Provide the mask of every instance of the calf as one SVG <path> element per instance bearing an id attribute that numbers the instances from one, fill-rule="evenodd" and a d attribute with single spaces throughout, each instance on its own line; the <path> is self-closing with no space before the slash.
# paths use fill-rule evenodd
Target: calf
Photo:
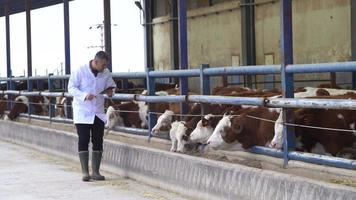
<path id="1" fill-rule="evenodd" d="M 119 112 L 119 110 L 114 110 L 116 109 L 112 106 L 109 106 L 106 112 L 107 121 L 105 126 L 107 129 L 105 133 L 105 136 L 107 136 L 110 130 L 112 130 L 116 125 L 120 126 L 124 126 L 124 121 Z"/>
<path id="2" fill-rule="evenodd" d="M 172 123 L 173 115 L 174 115 L 172 111 L 165 111 L 165 113 L 158 118 L 158 122 L 152 131 L 153 135 L 156 135 L 162 132 L 163 130 L 170 129 L 170 136 L 172 144 L 171 152 L 172 151 L 184 152 L 184 148 L 185 144 L 187 144 L 189 137 L 190 133 L 192 132 L 195 125 L 200 119 L 200 117 L 194 116 L 188 116 L 191 115 L 197 115 L 201 113 L 201 108 L 199 104 L 194 104 L 194 105 L 191 110 L 188 114 L 184 121 L 176 121 Z"/>

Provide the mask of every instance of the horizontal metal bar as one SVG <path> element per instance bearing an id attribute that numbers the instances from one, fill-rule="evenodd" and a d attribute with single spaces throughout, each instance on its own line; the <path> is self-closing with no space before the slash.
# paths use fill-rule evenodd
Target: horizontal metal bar
<path id="1" fill-rule="evenodd" d="M 48 80 L 49 77 L 47 76 L 31 76 L 33 77 L 28 77 L 29 80 Z M 25 80 L 27 80 L 26 78 Z"/>
<path id="2" fill-rule="evenodd" d="M 69 79 L 70 77 L 70 75 L 59 75 L 55 76 L 50 76 L 49 79 L 54 80 L 60 80 Z"/>
<path id="3" fill-rule="evenodd" d="M 138 135 L 142 135 L 147 136 L 148 134 L 148 130 L 146 129 L 135 128 L 127 127 L 115 126 L 114 128 L 114 132 L 115 131 L 121 132 L 134 134 Z"/>
<path id="4" fill-rule="evenodd" d="M 267 107 L 271 107 L 296 108 L 309 108 L 330 109 L 339 109 L 352 110 L 356 110 L 356 100 L 344 99 L 304 99 L 282 98 L 275 98 L 271 99 L 271 98 L 267 100 L 266 101 L 266 105 Z"/>
<path id="5" fill-rule="evenodd" d="M 166 96 L 151 96 L 137 95 L 135 99 L 135 100 L 140 101 L 144 101 L 150 103 L 176 103 L 185 102 L 186 100 L 186 96 L 184 95 Z"/>
<path id="6" fill-rule="evenodd" d="M 297 152 L 293 151 L 288 153 L 288 155 L 291 160 L 296 160 L 310 163 L 317 164 L 326 165 L 334 167 L 350 169 L 356 169 L 356 161 L 354 160 L 347 159 L 335 157 L 320 155 L 313 154 L 301 152 Z M 271 156 L 279 158 L 283 158 L 283 151 L 259 146 L 255 146 L 250 149 L 250 152 L 260 154 Z"/>
<path id="7" fill-rule="evenodd" d="M 187 96 L 183 95 L 154 96 L 139 95 L 130 94 L 115 94 L 111 99 L 119 100 L 124 101 L 142 101 L 152 103 L 177 103 L 186 102 L 218 104 L 243 105 L 265 106 L 269 107 L 286 108 L 307 108 L 330 109 L 335 109 L 356 110 L 356 100 L 344 99 L 308 99 L 278 98 L 268 98 L 268 99 L 257 97 L 239 97 L 221 96 L 199 95 L 191 95 Z M 60 96 L 72 97 L 70 94 L 62 92 L 32 92 L 20 91 L 8 90 L 2 92 L 5 94 L 9 94 L 29 96 L 35 96 L 39 95 L 51 97 L 62 97 Z M 105 98 L 110 98 L 106 95 L 104 95 Z"/>
<path id="8" fill-rule="evenodd" d="M 64 96 L 64 92 L 41 92 L 42 97 L 43 96 L 50 97 L 60 97 Z M 23 94 L 22 92 L 21 94 Z"/>
<path id="9" fill-rule="evenodd" d="M 239 105 L 248 105 L 263 106 L 264 104 L 264 100 L 263 98 L 249 97 L 235 97 L 219 96 L 199 95 L 190 95 L 187 97 L 189 102 L 200 103 L 222 104 Z"/>
<path id="10" fill-rule="evenodd" d="M 32 115 L 30 115 L 22 113 L 21 112 L 20 117 L 35 119 L 47 121 L 57 122 L 64 123 L 72 124 L 73 122 L 73 120 L 71 119 L 59 118 L 57 117 L 51 118 L 48 116 Z"/>
<path id="11" fill-rule="evenodd" d="M 20 93 L 20 91 L 12 90 L 11 90 L 4 91 L 4 94 L 6 94 L 19 95 Z"/>
<path id="12" fill-rule="evenodd" d="M 288 65 L 286 69 L 287 74 L 288 73 L 313 73 L 332 72 L 349 72 L 356 71 L 356 62 L 355 61 L 351 62 L 347 62 L 327 63 L 307 64 L 298 64 Z"/>
<path id="13" fill-rule="evenodd" d="M 276 74 L 280 73 L 280 65 L 261 65 L 259 66 L 248 66 L 228 67 L 208 68 L 203 70 L 204 75 L 212 76 L 231 75 L 243 75 L 248 74 L 252 75 L 257 74 Z"/>
<path id="14" fill-rule="evenodd" d="M 147 136 L 148 134 L 148 130 L 146 129 L 135 128 L 127 127 L 115 126 L 113 130 L 119 132 L 131 134 L 136 135 Z M 168 132 L 167 134 L 163 134 L 152 136 L 152 137 L 164 139 L 166 140 L 170 138 L 169 137 Z"/>
<path id="15" fill-rule="evenodd" d="M 14 81 L 28 80 L 28 78 L 26 77 L 11 77 L 10 79 Z"/>
<path id="16" fill-rule="evenodd" d="M 40 96 L 40 92 L 38 91 L 32 92 L 22 91 L 18 94 L 20 95 L 27 96 Z"/>
<path id="17" fill-rule="evenodd" d="M 122 72 L 118 73 L 112 73 L 112 77 L 115 78 L 119 78 L 134 79 L 146 78 L 146 72 Z"/>
<path id="18" fill-rule="evenodd" d="M 182 77 L 199 77 L 200 75 L 200 70 L 198 69 L 186 69 L 184 70 L 174 70 L 156 71 L 151 71 L 149 72 L 149 76 L 155 78 L 165 78 Z"/>
<path id="19" fill-rule="evenodd" d="M 114 94 L 112 98 L 110 99 L 125 101 L 131 101 L 135 99 L 135 94 Z M 106 95 L 103 95 L 107 98 L 110 98 Z"/>

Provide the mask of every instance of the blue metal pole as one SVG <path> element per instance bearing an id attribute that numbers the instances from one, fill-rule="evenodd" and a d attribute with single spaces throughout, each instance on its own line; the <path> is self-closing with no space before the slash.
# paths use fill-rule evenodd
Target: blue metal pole
<path id="1" fill-rule="evenodd" d="M 280 7 L 280 41 L 281 71 L 282 89 L 283 97 L 288 98 L 293 98 L 294 96 L 293 74 L 286 73 L 286 69 L 287 65 L 293 63 L 293 54 L 292 19 L 292 0 L 280 0 Z M 295 148 L 295 139 L 294 128 L 289 126 L 283 126 L 283 138 L 284 160 L 284 167 L 286 167 L 289 159 L 288 155 L 288 151 Z M 292 110 L 283 108 L 282 115 L 283 122 L 292 122 Z"/>
<path id="2" fill-rule="evenodd" d="M 108 65 L 108 69 L 112 72 L 112 53 L 111 34 L 111 11 L 110 0 L 103 0 L 104 14 L 104 31 L 105 47 L 105 51 L 109 54 L 110 58 L 110 60 Z"/>
<path id="3" fill-rule="evenodd" d="M 319 155 L 301 152 L 292 151 L 288 153 L 291 160 L 296 160 L 305 162 L 310 163 L 325 165 L 342 168 L 355 170 L 356 168 L 356 161 L 354 160 L 346 159 L 342 158 Z M 279 158 L 283 158 L 285 153 L 281 151 L 276 149 L 273 149 L 265 147 L 257 146 L 255 146 L 250 149 L 250 152 L 260 154 L 271 156 Z"/>
<path id="4" fill-rule="evenodd" d="M 29 79 L 27 79 L 27 91 L 29 92 L 33 91 L 33 81 Z M 32 113 L 33 107 L 32 109 L 32 105 L 30 102 L 28 109 L 28 115 L 31 115 Z"/>
<path id="5" fill-rule="evenodd" d="M 49 113 L 48 113 L 50 121 L 51 121 L 51 120 L 54 116 L 54 108 L 55 110 L 54 106 L 55 102 L 54 98 L 48 97 L 50 101 L 49 109 Z M 48 77 L 48 88 L 49 92 L 52 92 L 53 90 L 53 80 L 51 80 L 51 78 L 52 74 L 49 74 Z"/>
<path id="6" fill-rule="evenodd" d="M 11 64 L 11 54 L 10 35 L 10 8 L 9 4 L 6 4 L 5 7 L 5 19 L 6 37 L 6 50 L 7 68 L 7 77 L 10 78 L 12 77 Z M 13 83 L 11 79 L 7 83 L 7 90 L 13 90 Z M 12 107 L 12 102 L 9 102 L 8 105 L 8 109 L 11 109 Z M 8 99 L 10 100 L 12 99 L 12 95 L 8 95 Z"/>
<path id="7" fill-rule="evenodd" d="M 351 5 L 350 8 L 351 6 L 351 48 L 352 60 L 355 61 L 356 61 L 356 2 L 354 1 L 350 1 Z M 352 89 L 356 89 L 356 72 L 353 72 L 352 75 Z"/>
<path id="8" fill-rule="evenodd" d="M 27 45 L 27 76 L 32 76 L 32 50 L 31 33 L 31 12 L 32 0 L 26 0 L 25 4 L 26 10 L 26 21 Z"/>
<path id="9" fill-rule="evenodd" d="M 188 69 L 188 55 L 187 34 L 187 13 L 186 0 L 178 0 L 178 14 L 179 34 L 179 51 L 180 65 L 180 69 Z M 182 95 L 187 95 L 188 93 L 188 78 L 186 77 L 181 77 L 180 80 L 180 91 Z M 185 103 L 181 103 L 181 114 L 187 114 L 188 112 L 188 105 Z"/>
<path id="10" fill-rule="evenodd" d="M 64 28 L 65 46 L 65 74 L 70 74 L 71 70 L 70 50 L 70 31 L 69 14 L 69 0 L 63 0 L 64 14 Z"/>
<path id="11" fill-rule="evenodd" d="M 210 68 L 208 64 L 203 64 L 200 69 L 200 89 L 201 95 L 210 95 L 210 77 L 208 76 L 204 75 L 204 69 Z M 201 114 L 204 115 L 208 114 L 208 112 L 205 104 L 202 104 L 201 107 Z"/>
<path id="12" fill-rule="evenodd" d="M 124 91 L 128 89 L 128 80 L 127 79 L 123 79 L 122 82 L 122 88 Z"/>
<path id="13" fill-rule="evenodd" d="M 148 136 L 148 140 L 149 142 L 152 136 L 151 132 L 152 130 L 152 129 L 156 123 L 156 117 L 155 115 L 151 113 L 152 109 L 151 105 L 149 103 L 148 106 L 148 113 L 149 111 L 148 118 Z M 155 94 L 155 79 L 149 76 L 149 72 L 153 69 L 152 68 L 148 68 L 147 71 L 147 79 L 146 77 L 147 83 L 147 90 L 148 96 L 154 96 Z"/>

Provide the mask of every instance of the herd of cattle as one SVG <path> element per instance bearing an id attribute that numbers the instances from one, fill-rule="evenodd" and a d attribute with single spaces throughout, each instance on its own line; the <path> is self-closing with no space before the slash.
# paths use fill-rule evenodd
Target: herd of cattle
<path id="1" fill-rule="evenodd" d="M 283 142 L 282 132 L 283 126 L 281 109 L 258 106 L 213 104 L 207 104 L 203 105 L 194 103 L 189 104 L 189 114 L 183 118 L 179 116 L 180 108 L 179 103 L 150 103 L 150 110 L 158 115 L 157 123 L 152 130 L 152 135 L 169 134 L 172 143 L 171 151 L 184 153 L 188 144 L 206 145 L 214 149 L 233 150 L 246 150 L 255 145 L 281 149 Z M 296 148 L 299 151 L 356 159 L 356 110 L 309 109 L 301 108 L 293 111 L 293 124 L 295 124 Z M 106 134 L 115 126 L 120 126 L 140 128 L 148 128 L 148 105 L 144 102 L 122 102 L 115 100 L 107 100 L 106 105 L 107 109 L 106 114 L 108 118 Z M 34 115 L 48 115 L 49 99 L 45 97 L 33 96 L 12 96 L 3 95 L 0 102 L 0 113 L 6 120 L 14 120 L 22 113 L 26 112 L 31 103 Z M 342 99 L 356 99 L 356 91 L 331 88 L 326 85 L 317 88 L 309 87 L 295 89 L 294 98 Z M 282 94 L 277 90 L 263 90 L 238 87 L 215 87 L 211 95 L 245 97 L 280 98 Z M 156 95 L 179 95 L 179 89 L 173 84 L 162 84 L 156 83 Z M 67 102 L 72 101 L 65 97 L 58 97 L 55 104 L 56 116 L 61 117 L 68 116 Z M 9 113 L 5 114 L 8 100 L 13 100 L 14 104 Z M 201 116 L 202 107 L 207 115 Z M 142 95 L 147 93 L 143 90 Z"/>

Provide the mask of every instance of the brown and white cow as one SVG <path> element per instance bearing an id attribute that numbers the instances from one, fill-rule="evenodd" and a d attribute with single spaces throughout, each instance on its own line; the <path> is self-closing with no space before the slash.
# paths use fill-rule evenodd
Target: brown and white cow
<path id="1" fill-rule="evenodd" d="M 326 88 L 320 89 L 322 88 L 304 87 L 306 88 L 302 88 L 302 90 L 299 89 L 298 91 L 302 91 L 294 94 L 295 99 L 296 98 L 311 98 L 315 97 L 322 98 L 334 98 L 332 97 L 327 97 L 331 95 L 335 98 L 343 98 L 342 95 L 344 95 L 350 93 L 356 93 L 355 91 L 351 90 L 346 90 L 334 89 Z M 273 139 L 271 143 L 271 147 L 273 148 L 280 149 L 282 148 L 283 140 L 283 135 L 282 131 L 283 129 L 282 118 L 282 114 L 281 112 L 276 121 L 275 126 L 275 134 Z M 336 97 L 337 95 L 341 95 L 340 97 Z M 344 98 L 348 98 L 349 97 L 344 97 Z M 327 92 L 328 94 L 325 93 Z"/>
<path id="2" fill-rule="evenodd" d="M 279 114 L 276 109 L 269 109 L 265 107 L 258 107 L 242 110 L 241 111 L 239 116 L 235 116 L 227 115 L 222 118 L 216 127 L 212 135 L 208 140 L 207 145 L 215 149 L 233 149 L 233 150 L 242 148 L 247 149 L 255 145 L 259 145 L 264 146 L 269 144 L 273 137 L 274 124 L 270 122 L 260 120 L 255 118 L 251 118 L 250 116 L 266 119 L 277 119 Z"/>
<path id="3" fill-rule="evenodd" d="M 5 115 L 5 120 L 14 120 L 18 117 L 20 113 L 24 113 L 28 111 L 28 107 L 30 103 L 33 103 L 33 114 L 40 115 L 48 115 L 48 109 L 49 103 L 50 103 L 48 98 L 43 96 L 34 96 L 28 97 L 20 95 L 21 96 L 16 97 L 15 100 L 14 105 L 10 112 L 6 117 Z"/>
<path id="4" fill-rule="evenodd" d="M 327 154 L 331 155 L 336 156 L 340 153 L 346 148 L 352 148 L 356 143 L 356 133 L 354 125 L 356 121 L 356 111 L 352 110 L 337 110 L 315 109 L 297 109 L 294 113 L 295 123 L 299 125 L 305 125 L 302 127 L 300 126 L 295 127 L 295 131 L 296 137 L 298 141 L 297 149 L 303 151 L 321 154 Z M 328 129 L 319 129 L 315 128 L 303 127 L 305 126 L 309 126 L 326 128 Z M 346 132 L 340 130 L 349 130 L 355 132 Z"/>
<path id="5" fill-rule="evenodd" d="M 3 117 L 5 112 L 7 108 L 8 95 L 3 95 L 2 97 L 1 95 L 0 102 L 0 118 L 1 118 Z"/>

